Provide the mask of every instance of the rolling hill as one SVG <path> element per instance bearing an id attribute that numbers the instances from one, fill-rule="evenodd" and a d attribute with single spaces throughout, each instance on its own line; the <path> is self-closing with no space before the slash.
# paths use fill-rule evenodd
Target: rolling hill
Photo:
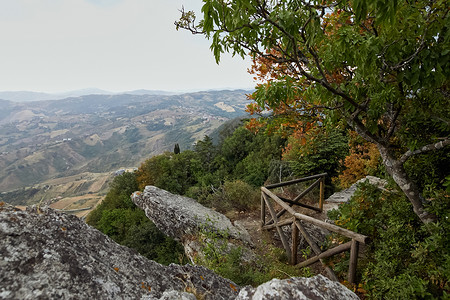
<path id="1" fill-rule="evenodd" d="M 213 91 L 174 95 L 148 95 L 132 94 L 110 95 L 88 95 L 57 100 L 22 102 L 15 102 L 0 100 L 0 201 L 24 205 L 64 196 L 77 196 L 89 193 L 99 193 L 105 190 L 103 184 L 92 190 L 89 186 L 98 179 L 105 183 L 115 170 L 128 167 L 137 167 L 143 160 L 166 151 L 172 151 L 175 143 L 179 144 L 182 149 L 189 149 L 195 141 L 213 133 L 218 127 L 228 120 L 245 114 L 246 91 Z M 69 187 L 73 182 L 55 184 L 54 180 L 68 177 L 75 178 L 81 174 L 85 174 L 85 180 L 79 180 L 79 184 L 85 184 L 77 190 Z"/>

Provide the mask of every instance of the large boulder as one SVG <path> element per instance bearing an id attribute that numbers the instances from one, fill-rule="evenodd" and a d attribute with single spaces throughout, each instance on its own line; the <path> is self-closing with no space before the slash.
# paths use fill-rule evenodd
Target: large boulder
<path id="1" fill-rule="evenodd" d="M 208 230 L 220 234 L 224 234 L 233 239 L 241 241 L 247 245 L 252 245 L 249 234 L 245 229 L 234 226 L 228 218 L 222 214 L 218 212 L 203 206 L 195 200 L 184 196 L 176 195 L 154 186 L 146 186 L 144 192 L 135 192 L 131 197 L 134 203 L 139 207 L 144 210 L 148 218 L 165 234 L 183 242 L 188 238 L 199 233 L 200 230 Z"/>
<path id="2" fill-rule="evenodd" d="M 0 202 L 0 299 L 154 299 L 170 299 L 177 294 L 178 299 L 192 299 L 191 294 L 202 299 L 234 299 L 239 291 L 239 287 L 229 280 L 220 277 L 213 272 L 203 267 L 188 265 L 182 266 L 176 265 L 164 266 L 143 257 L 133 250 L 119 245 L 97 230 L 89 226 L 76 217 L 45 208 L 22 211 Z"/>
<path id="3" fill-rule="evenodd" d="M 332 195 L 327 199 L 325 201 L 329 203 L 344 203 L 349 201 L 356 191 L 359 184 L 365 182 L 366 182 L 379 188 L 384 190 L 386 185 L 387 185 L 387 181 L 374 176 L 367 175 L 366 177 L 359 180 L 348 188 L 343 190 L 339 192 L 337 192 Z"/>
<path id="4" fill-rule="evenodd" d="M 345 300 L 359 299 L 356 295 L 341 284 L 330 280 L 322 275 L 318 275 L 310 278 L 300 278 L 300 277 L 281 280 L 277 279 L 273 279 L 255 288 L 249 286 L 242 288 L 236 300 L 252 300 L 275 299 L 307 299 L 328 300 L 347 299 Z"/>
<path id="5" fill-rule="evenodd" d="M 380 189 L 386 191 L 385 187 L 387 186 L 387 181 L 374 176 L 367 175 L 366 177 L 359 180 L 348 188 L 341 191 L 333 194 L 325 200 L 323 207 L 323 212 L 326 217 L 328 211 L 338 208 L 340 204 L 348 202 L 355 193 L 358 187 L 358 185 L 365 182 L 375 186 Z M 328 220 L 327 221 L 332 223 L 332 221 Z"/>

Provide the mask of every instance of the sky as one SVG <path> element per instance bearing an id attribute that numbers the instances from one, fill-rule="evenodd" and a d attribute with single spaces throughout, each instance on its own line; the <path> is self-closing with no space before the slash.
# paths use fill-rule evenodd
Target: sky
<path id="1" fill-rule="evenodd" d="M 184 30 L 176 31 L 174 23 L 180 16 L 179 10 L 183 5 L 186 10 L 195 10 L 200 18 L 201 0 L 0 0 L 0 91 L 18 91 L 61 92 L 89 88 L 97 88 L 113 92 L 120 92 L 141 89 L 177 91 L 188 91 L 227 88 L 252 88 L 254 84 L 252 76 L 246 72 L 250 65 L 250 60 L 225 54 L 218 66 L 209 48 L 210 43 L 204 36 L 194 35 Z"/>

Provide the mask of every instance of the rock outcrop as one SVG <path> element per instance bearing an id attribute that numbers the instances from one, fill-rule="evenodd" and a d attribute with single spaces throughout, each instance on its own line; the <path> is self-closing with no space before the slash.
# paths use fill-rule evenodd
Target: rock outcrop
<path id="1" fill-rule="evenodd" d="M 363 182 L 367 182 L 372 185 L 384 190 L 386 185 L 387 185 L 387 181 L 383 179 L 369 175 L 359 180 L 348 188 L 339 192 L 335 193 L 325 200 L 323 208 L 325 215 L 326 215 L 328 211 L 335 209 L 342 203 L 348 202 L 353 195 L 356 191 L 359 184 Z"/>
<path id="2" fill-rule="evenodd" d="M 339 192 L 337 192 L 332 195 L 325 201 L 329 202 L 338 203 L 348 202 L 349 200 L 353 195 L 356 191 L 359 184 L 363 182 L 368 182 L 368 183 L 377 187 L 381 189 L 384 189 L 388 182 L 384 179 L 380 179 L 380 178 L 368 175 L 368 176 L 359 180 L 348 188 Z"/>
<path id="3" fill-rule="evenodd" d="M 131 197 L 134 203 L 139 207 L 144 210 L 148 218 L 165 234 L 183 242 L 185 236 L 196 235 L 201 228 L 213 231 L 219 234 L 226 233 L 229 237 L 243 242 L 248 245 L 251 245 L 251 240 L 247 231 L 243 228 L 239 228 L 233 225 L 227 217 L 220 213 L 211 209 L 205 207 L 193 199 L 184 196 L 176 195 L 153 186 L 147 186 L 143 193 L 139 192 L 135 192 Z"/>
<path id="4" fill-rule="evenodd" d="M 191 299 L 191 294 L 203 299 L 233 299 L 238 295 L 239 289 L 234 283 L 217 275 L 213 272 L 203 267 L 188 265 L 182 266 L 176 265 L 164 266 L 143 257 L 133 250 L 119 245 L 97 230 L 92 228 L 76 217 L 45 208 L 22 211 L 3 204 L 0 209 L 0 299 L 161 299 L 178 299 L 171 297 L 177 294 L 179 299 Z"/>
<path id="5" fill-rule="evenodd" d="M 255 288 L 249 286 L 242 288 L 236 300 L 252 300 L 275 299 L 310 299 L 325 300 L 346 299 L 350 300 L 359 298 L 352 292 L 339 283 L 332 281 L 321 275 L 309 278 L 299 278 L 301 277 L 286 279 L 285 280 L 273 279 Z"/>
<path id="6" fill-rule="evenodd" d="M 173 264 L 164 266 L 140 256 L 135 251 L 119 245 L 97 230 L 92 228 L 76 217 L 55 211 L 49 208 L 30 208 L 25 212 L 0 202 L 0 299 L 143 299 L 152 300 L 239 299 L 357 299 L 356 295 L 340 284 L 331 281 L 320 275 L 312 278 L 294 278 L 283 280 L 273 280 L 256 288 L 246 287 L 242 289 L 229 280 L 223 278 L 203 267 L 188 265 L 182 266 Z"/>

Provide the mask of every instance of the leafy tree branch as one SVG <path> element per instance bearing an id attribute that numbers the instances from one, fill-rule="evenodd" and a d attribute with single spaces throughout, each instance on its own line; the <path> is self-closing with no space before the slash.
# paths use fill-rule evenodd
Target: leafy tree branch
<path id="1" fill-rule="evenodd" d="M 283 113 L 289 108 L 301 118 L 314 107 L 321 110 L 320 116 L 315 114 L 323 122 L 334 124 L 345 122 L 367 140 L 376 144 L 389 173 L 408 197 L 416 213 L 425 224 L 435 219 L 425 210 L 420 192 L 405 172 L 403 164 L 410 155 L 440 149 L 429 145 L 438 145 L 437 137 L 447 137 L 449 133 L 448 123 L 440 121 L 448 118 L 450 104 L 448 94 L 450 62 L 450 37 L 446 34 L 450 19 L 446 2 L 441 0 L 429 1 L 380 1 L 358 0 L 349 1 L 239 0 L 234 1 L 206 0 L 202 8 L 203 19 L 196 24 L 195 13 L 182 11 L 182 16 L 175 26 L 212 39 L 211 48 L 218 63 L 222 53 L 227 52 L 240 56 L 251 55 L 256 64 L 263 64 L 266 71 L 257 72 L 261 79 L 268 79 L 258 86 L 253 98 L 262 109 Z"/>

